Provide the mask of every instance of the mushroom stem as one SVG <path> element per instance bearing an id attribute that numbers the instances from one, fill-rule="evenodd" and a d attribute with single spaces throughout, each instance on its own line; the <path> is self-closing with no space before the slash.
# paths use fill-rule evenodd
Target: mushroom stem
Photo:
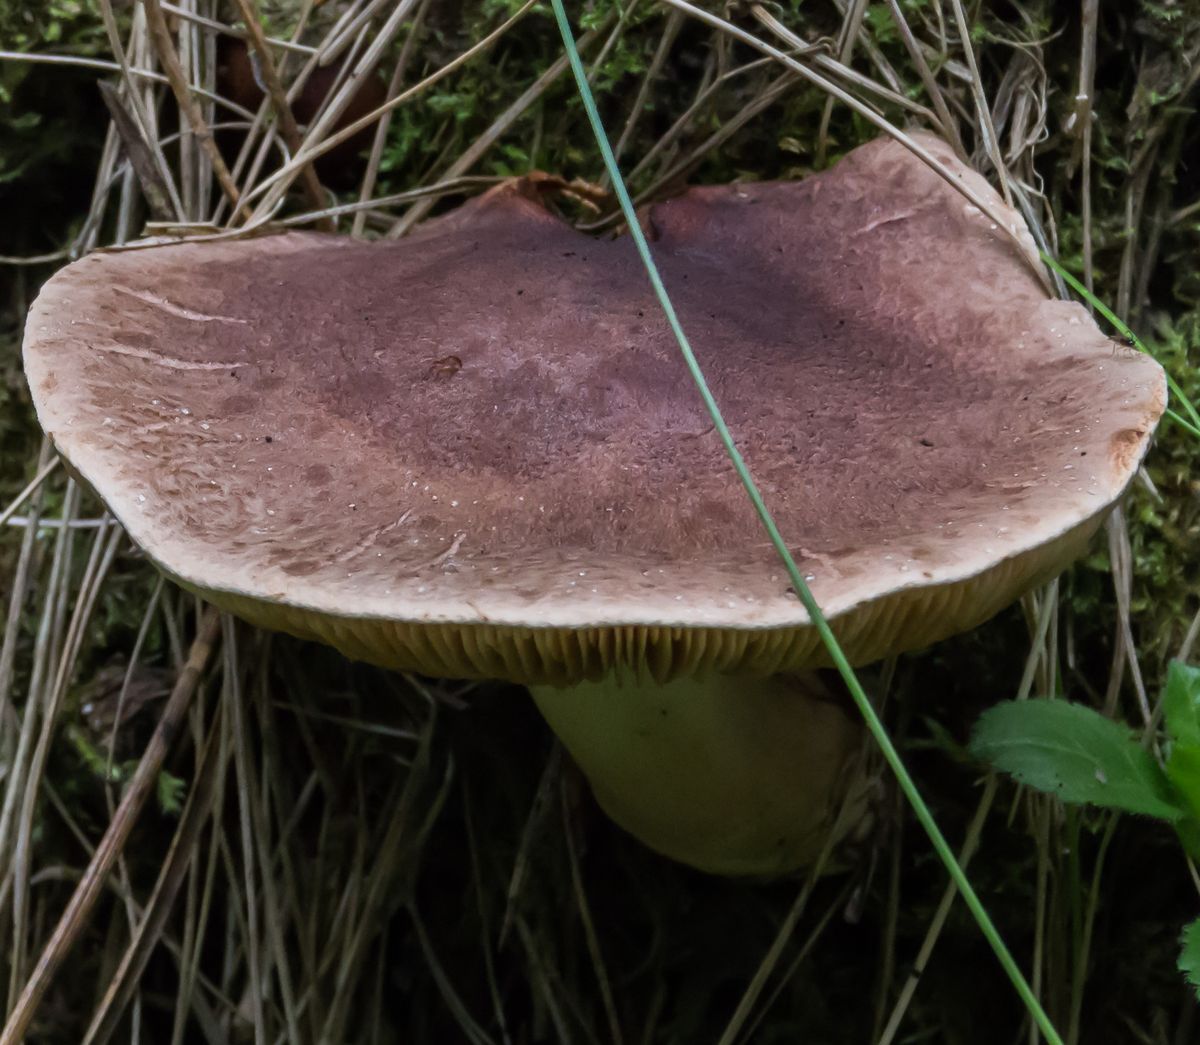
<path id="1" fill-rule="evenodd" d="M 729 875 L 779 875 L 814 863 L 836 822 L 843 833 L 860 824 L 866 812 L 865 788 L 857 786 L 861 731 L 814 674 L 759 678 L 719 675 L 680 679 L 662 685 L 618 676 L 565 688 L 539 685 L 530 688 L 538 708 L 585 774 L 600 805 L 615 822 L 657 852 L 707 872 Z M 837 817 L 843 798 L 855 803 L 848 816 Z"/>

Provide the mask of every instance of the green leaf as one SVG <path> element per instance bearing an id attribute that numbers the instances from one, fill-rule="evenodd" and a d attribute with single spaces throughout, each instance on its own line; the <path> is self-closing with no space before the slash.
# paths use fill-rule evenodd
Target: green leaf
<path id="1" fill-rule="evenodd" d="M 1200 817 L 1200 744 L 1176 742 L 1172 747 L 1166 763 L 1166 770 L 1168 778 L 1194 815 Z"/>
<path id="2" fill-rule="evenodd" d="M 1178 969 L 1182 972 L 1189 983 L 1200 998 L 1200 918 L 1184 927 L 1181 939 L 1181 949 L 1177 964 Z"/>
<path id="3" fill-rule="evenodd" d="M 1173 661 L 1170 665 L 1162 699 L 1167 733 L 1172 740 L 1166 764 L 1168 778 L 1187 804 L 1194 816 L 1200 816 L 1200 668 L 1191 667 L 1180 661 Z M 1188 851 L 1194 853 L 1194 845 L 1188 844 Z M 1200 842 L 1199 837 L 1192 842 Z"/>
<path id="4" fill-rule="evenodd" d="M 1190 666 L 1176 659 L 1170 663 L 1163 698 L 1166 728 L 1173 741 L 1200 745 L 1200 667 Z"/>
<path id="5" fill-rule="evenodd" d="M 985 713 L 976 726 L 969 748 L 973 754 L 1035 789 L 1056 795 L 1066 802 L 1099 806 L 1157 817 L 1175 823 L 1187 815 L 1163 769 L 1136 741 L 1128 729 L 1086 707 L 1056 700 L 1031 700 L 1001 704 Z"/>
<path id="6" fill-rule="evenodd" d="M 1176 833 L 1186 853 L 1194 860 L 1200 860 L 1200 819 L 1194 816 L 1188 816 L 1174 824 Z"/>
<path id="7" fill-rule="evenodd" d="M 187 786 L 186 781 L 163 770 L 159 774 L 157 780 L 157 796 L 160 808 L 165 815 L 177 816 L 181 812 L 186 794 Z"/>

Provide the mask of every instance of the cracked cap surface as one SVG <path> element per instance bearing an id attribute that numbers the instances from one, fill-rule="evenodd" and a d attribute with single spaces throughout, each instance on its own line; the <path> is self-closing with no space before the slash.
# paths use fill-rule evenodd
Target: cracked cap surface
<path id="1" fill-rule="evenodd" d="M 330 642 L 352 656 L 432 674 L 561 683 L 629 665 L 663 680 L 698 670 L 788 671 L 823 663 L 823 651 L 727 461 L 627 237 L 600 241 L 577 233 L 537 203 L 530 181 L 504 185 L 398 242 L 368 243 L 302 233 L 94 254 L 53 276 L 33 305 L 25 335 L 25 365 L 41 423 L 64 455 L 165 572 L 253 622 Z M 923 143 L 1013 222 L 1023 248 L 898 144 L 881 140 L 856 149 L 829 172 L 799 181 L 698 188 L 648 210 L 654 253 L 701 364 L 784 536 L 855 663 L 926 644 L 979 623 L 1076 555 L 1134 474 L 1165 401 L 1164 376 L 1155 361 L 1109 342 L 1080 305 L 1048 300 L 1034 272 L 1036 253 L 1016 214 L 937 140 Z"/>

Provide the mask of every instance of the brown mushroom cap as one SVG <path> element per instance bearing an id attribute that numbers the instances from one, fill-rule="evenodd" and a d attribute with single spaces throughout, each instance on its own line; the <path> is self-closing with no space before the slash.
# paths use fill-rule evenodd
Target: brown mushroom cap
<path id="1" fill-rule="evenodd" d="M 366 243 L 305 233 L 92 254 L 47 283 L 28 318 L 24 361 L 42 425 L 155 562 L 184 584 L 257 623 L 328 641 L 354 657 L 430 673 L 560 683 L 636 664 L 660 681 L 701 670 L 775 672 L 821 664 L 824 650 L 766 540 L 706 416 L 628 238 L 588 239 L 532 201 L 530 183 L 510 183 L 398 242 Z M 883 139 L 856 150 L 829 172 L 802 181 L 699 188 L 648 210 L 655 256 L 714 392 L 784 534 L 854 663 L 922 645 L 978 624 L 1076 555 L 1133 475 L 1165 403 L 1164 375 L 1152 359 L 1112 345 L 1080 306 L 1048 299 L 1035 274 L 1036 254 L 1017 216 L 939 142 L 925 144 L 1019 228 L 1025 258 L 1007 234 L 901 147 Z"/>

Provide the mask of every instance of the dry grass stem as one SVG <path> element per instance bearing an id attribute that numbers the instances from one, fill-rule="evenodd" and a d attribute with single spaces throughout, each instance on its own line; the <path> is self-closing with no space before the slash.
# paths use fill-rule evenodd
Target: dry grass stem
<path id="1" fill-rule="evenodd" d="M 931 876 L 897 795 L 881 795 L 878 837 L 844 853 L 857 875 L 782 883 L 721 883 L 668 866 L 602 819 L 572 766 L 512 688 L 388 675 L 221 618 L 159 575 L 37 435 L 16 361 L 20 319 L 12 319 L 0 388 L 0 583 L 7 607 L 0 647 L 0 915 L 7 1022 L 0 1041 L 265 1043 L 430 1041 L 691 1044 L 722 1023 L 722 1045 L 803 1035 L 815 1040 L 953 1040 L 992 997 L 954 888 Z M 1200 81 L 1200 29 L 1181 13 L 1166 32 L 1153 6 L 922 4 L 841 0 L 817 8 L 601 2 L 576 11 L 580 47 L 634 199 L 649 204 L 694 181 L 801 176 L 877 132 L 893 136 L 944 178 L 936 160 L 898 124 L 930 128 L 999 184 L 1040 248 L 1077 266 L 1194 391 L 1196 317 L 1189 269 L 1200 207 L 1186 181 L 1200 138 L 1191 104 Z M 427 0 L 97 1 L 82 39 L 64 14 L 62 41 L 12 42 L 0 55 L 11 84 L 82 83 L 97 126 L 70 205 L 39 206 L 38 222 L 62 235 L 23 231 L 0 261 L 15 318 L 54 262 L 165 240 L 220 240 L 311 225 L 373 239 L 402 236 L 455 201 L 536 167 L 588 188 L 558 201 L 580 230 L 619 236 L 621 225 L 549 19 L 536 0 L 448 6 Z M 1161 679 L 1169 657 L 1196 658 L 1200 609 L 1185 580 L 1197 526 L 1193 465 L 1172 425 L 1088 560 L 976 634 L 863 672 L 982 887 L 1017 925 L 1010 943 L 1069 1042 L 1184 1044 L 1196 1026 L 1173 969 L 1173 933 L 1200 891 L 1200 874 L 1144 822 L 1075 810 L 981 772 L 962 751 L 972 720 L 990 700 L 1066 696 L 1138 725 L 1147 750 L 1162 755 Z M 244 41 L 265 97 L 252 111 L 233 101 L 217 56 Z M 1038 1041 L 1036 1029 L 998 1002 L 994 1024 L 973 1026 L 971 1041 Z M 377 81 L 383 104 L 347 121 L 358 88 Z M 0 179 L 24 186 L 21 130 Z M 62 130 L 49 109 L 36 135 L 52 154 Z M 950 180 L 965 199 L 1015 234 L 967 185 Z M 355 135 L 370 145 L 335 171 Z M 104 76 L 102 110 L 88 76 Z"/>
<path id="2" fill-rule="evenodd" d="M 107 831 L 14 1006 L 0 1035 L 0 1045 L 21 1045 L 43 995 L 82 932 L 107 878 L 142 808 L 153 791 L 164 760 L 183 723 L 190 702 L 218 637 L 221 622 L 216 610 L 210 609 L 204 615 L 187 661 L 173 689 L 168 703 Z"/>

